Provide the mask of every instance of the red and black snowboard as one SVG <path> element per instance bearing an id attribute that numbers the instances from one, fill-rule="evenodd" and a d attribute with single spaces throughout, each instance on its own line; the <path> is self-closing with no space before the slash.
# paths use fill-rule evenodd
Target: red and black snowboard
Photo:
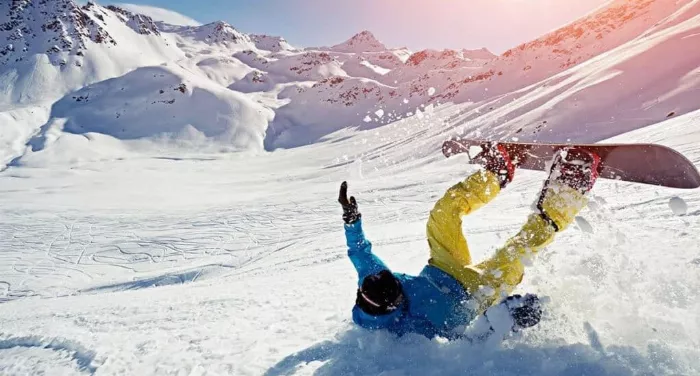
<path id="1" fill-rule="evenodd" d="M 630 182 L 649 184 L 668 187 L 689 189 L 700 187 L 700 175 L 697 169 L 688 159 L 678 152 L 668 147 L 656 144 L 557 144 L 506 142 L 497 142 L 505 146 L 517 168 L 544 171 L 556 152 L 562 149 L 574 146 L 594 153 L 600 156 L 599 177 Z M 447 157 L 463 153 L 467 154 L 471 161 L 481 150 L 481 146 L 488 141 L 461 139 L 445 141 L 442 148 L 443 154 Z"/>

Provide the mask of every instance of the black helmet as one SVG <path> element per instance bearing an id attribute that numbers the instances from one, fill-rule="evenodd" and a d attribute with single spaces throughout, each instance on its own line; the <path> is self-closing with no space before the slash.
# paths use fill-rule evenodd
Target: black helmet
<path id="1" fill-rule="evenodd" d="M 376 316 L 390 313 L 400 307 L 404 299 L 404 295 L 400 281 L 388 270 L 384 270 L 379 273 L 367 276 L 363 281 L 361 286 L 357 291 L 356 303 L 365 313 Z"/>

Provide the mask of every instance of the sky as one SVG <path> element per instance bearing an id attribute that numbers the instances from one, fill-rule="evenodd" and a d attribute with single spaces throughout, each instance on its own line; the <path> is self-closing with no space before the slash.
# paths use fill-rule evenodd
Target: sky
<path id="1" fill-rule="evenodd" d="M 258 33 L 283 36 L 293 45 L 301 47 L 328 46 L 344 41 L 362 30 L 369 30 L 388 47 L 408 47 L 413 50 L 428 48 L 467 48 L 472 49 L 485 47 L 496 53 L 500 53 L 521 43 L 529 41 L 576 19 L 596 8 L 609 0 L 196 0 L 127 0 L 133 4 L 161 7 L 175 11 L 203 23 L 223 20 L 246 33 Z M 106 5 L 110 2 L 102 0 L 101 4 Z"/>

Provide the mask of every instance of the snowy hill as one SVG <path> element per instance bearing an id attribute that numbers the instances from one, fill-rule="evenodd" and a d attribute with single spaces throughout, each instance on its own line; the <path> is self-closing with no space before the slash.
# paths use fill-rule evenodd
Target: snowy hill
<path id="1" fill-rule="evenodd" d="M 492 60 L 474 60 L 457 51 L 422 51 L 412 54 L 404 64 L 391 63 L 384 74 L 368 75 L 369 80 L 360 78 L 330 78 L 311 86 L 287 91 L 290 103 L 278 110 L 267 142 L 268 148 L 275 147 L 275 136 L 284 134 L 284 139 L 277 142 L 280 147 L 298 146 L 316 140 L 333 131 L 348 126 L 366 129 L 422 112 L 423 104 L 465 103 L 458 116 L 461 120 L 454 133 L 461 135 L 509 139 L 513 137 L 524 140 L 557 141 L 572 139 L 592 141 L 644 126 L 697 109 L 696 98 L 698 94 L 696 40 L 700 13 L 698 1 L 663 1 L 630 3 L 615 1 L 586 17 L 533 42 L 525 44 Z M 330 124 L 326 119 L 330 109 L 344 115 Z M 392 120 L 373 114 L 378 112 L 392 115 Z M 315 105 L 316 110 L 309 113 L 302 110 Z M 673 64 L 656 64 L 671 59 Z"/>
<path id="2" fill-rule="evenodd" d="M 692 37 L 698 13 L 696 1 L 661 0 L 632 2 L 612 1 L 586 17 L 530 43 L 526 43 L 494 59 L 488 51 L 421 51 L 413 53 L 404 62 L 387 60 L 381 66 L 368 58 L 364 64 L 338 53 L 334 57 L 340 61 L 344 70 L 351 78 L 329 78 L 314 85 L 286 91 L 289 103 L 278 111 L 266 143 L 268 148 L 274 147 L 278 135 L 286 135 L 277 144 L 282 147 L 296 146 L 317 140 L 325 134 L 349 126 L 364 128 L 385 124 L 388 120 L 372 115 L 378 111 L 400 118 L 419 113 L 422 105 L 451 102 L 467 104 L 461 112 L 462 126 L 455 132 L 498 137 L 518 137 L 531 140 L 558 140 L 582 136 L 589 127 L 580 126 L 583 121 L 605 129 L 602 133 L 594 132 L 590 141 L 660 121 L 670 114 L 678 115 L 697 108 L 692 102 L 697 85 L 693 73 L 698 57 L 693 53 L 686 53 L 694 43 Z M 638 70 L 642 82 L 675 82 L 688 75 L 681 93 L 674 93 L 674 105 L 651 105 L 652 98 L 666 98 L 668 86 L 658 85 L 647 86 L 644 94 L 625 81 L 634 81 L 638 74 L 616 74 L 621 68 Z M 640 101 L 631 96 L 627 105 L 606 100 L 597 100 L 596 120 L 586 119 L 587 106 L 578 104 L 582 97 L 590 98 L 640 95 L 649 99 Z M 627 113 L 633 119 L 635 111 L 650 115 L 642 119 L 621 121 L 619 127 L 604 126 L 613 114 Z M 552 104 L 563 101 L 559 106 L 581 110 L 566 112 L 566 118 L 554 119 L 547 115 Z M 675 63 L 667 68 L 651 69 L 650 62 L 662 60 L 671 56 Z M 330 124 L 326 119 L 330 109 L 344 115 Z M 604 71 L 609 73 L 598 82 L 587 82 L 586 78 Z M 674 29 L 663 31 L 663 24 L 674 22 Z M 310 114 L 302 110 L 310 105 L 318 109 Z M 668 39 L 678 42 L 660 44 Z M 368 52 L 359 59 L 371 56 Z"/>
<path id="3" fill-rule="evenodd" d="M 347 179 L 363 213 L 366 229 L 378 255 L 397 271 L 417 273 L 428 259 L 423 230 L 430 206 L 443 191 L 473 170 L 460 158 L 446 160 L 439 155 L 439 146 L 455 125 L 454 106 L 444 106 L 420 120 L 416 117 L 364 132 L 346 130 L 333 135 L 329 141 L 252 158 L 248 155 L 86 161 L 49 169 L 14 167 L 0 174 L 0 223 L 2 258 L 0 265 L 0 315 L 3 321 L 0 367 L 7 374 L 157 374 L 173 372 L 204 372 L 242 375 L 365 374 L 461 374 L 570 376 L 579 375 L 695 375 L 700 371 L 697 324 L 698 257 L 700 194 L 693 192 L 607 181 L 597 183 L 589 209 L 526 269 L 526 278 L 517 292 L 531 292 L 547 298 L 546 317 L 539 326 L 511 338 L 501 346 L 485 347 L 462 341 L 429 340 L 417 336 L 393 337 L 383 332 L 367 332 L 350 324 L 357 276 L 346 254 L 339 209 L 335 204 L 338 182 Z M 481 259 L 521 226 L 541 185 L 544 174 L 520 170 L 513 184 L 493 203 L 464 221 L 476 259 Z M 678 149 L 700 166 L 696 112 L 618 137 L 615 142 L 659 142 Z M 685 214 L 675 214 L 668 204 L 675 199 L 686 203 Z"/>
<path id="4" fill-rule="evenodd" d="M 446 69 L 454 69 L 463 66 L 480 66 L 497 57 L 489 53 L 485 53 L 473 54 L 467 51 L 443 50 L 445 51 L 425 50 L 414 53 L 410 56 L 406 62 L 407 67 L 423 67 L 426 71 L 443 68 Z"/>
<path id="5" fill-rule="evenodd" d="M 50 165 L 72 159 L 86 161 L 97 155 L 100 159 L 106 157 L 101 151 L 116 142 L 90 136 L 95 133 L 110 136 L 118 140 L 150 139 L 161 147 L 169 145 L 204 151 L 208 150 L 217 152 L 246 150 L 261 151 L 268 121 L 272 118 L 272 112 L 243 95 L 206 81 L 179 67 L 160 66 L 140 68 L 123 76 L 88 86 L 65 97 L 54 104 L 51 113 L 51 120 L 28 142 L 32 149 L 20 158 L 15 160 L 14 165 Z"/>

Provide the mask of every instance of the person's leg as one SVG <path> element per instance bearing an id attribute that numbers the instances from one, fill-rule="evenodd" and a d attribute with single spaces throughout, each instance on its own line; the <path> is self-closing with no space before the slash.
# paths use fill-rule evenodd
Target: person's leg
<path id="1" fill-rule="evenodd" d="M 500 191 L 500 184 L 497 175 L 488 171 L 480 170 L 459 183 L 449 188 L 442 198 L 437 201 L 431 212 L 427 225 L 427 237 L 430 248 L 430 257 L 429 264 L 434 266 L 454 276 L 466 266 L 471 264 L 471 258 L 466 240 L 462 232 L 462 223 L 461 216 L 471 213 L 491 201 Z"/>
<path id="2" fill-rule="evenodd" d="M 479 303 L 479 311 L 483 311 L 506 296 L 510 295 L 516 286 L 522 281 L 524 270 L 522 259 L 533 256 L 553 241 L 556 233 L 564 230 L 573 222 L 576 215 L 587 203 L 586 193 L 591 189 L 596 179 L 599 159 L 596 155 L 579 154 L 573 151 L 569 155 L 570 160 L 566 160 L 561 157 L 555 160 L 550 177 L 545 183 L 538 202 L 538 211 L 530 216 L 520 232 L 506 242 L 505 246 L 497 250 L 493 257 L 475 266 L 463 269 L 456 277 Z M 582 159 L 585 164 L 580 164 Z"/>

